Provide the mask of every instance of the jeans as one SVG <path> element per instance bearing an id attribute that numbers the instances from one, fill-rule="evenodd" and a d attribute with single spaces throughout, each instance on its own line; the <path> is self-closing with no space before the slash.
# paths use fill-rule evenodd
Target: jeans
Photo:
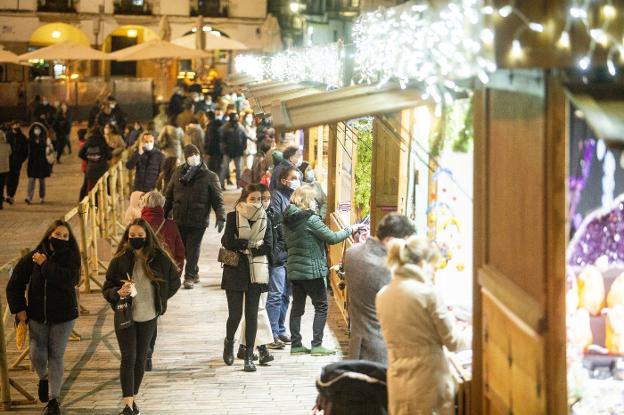
<path id="1" fill-rule="evenodd" d="M 19 166 L 12 166 L 8 176 L 7 185 L 7 196 L 12 198 L 15 196 L 19 182 L 22 164 L 20 162 Z"/>
<path id="2" fill-rule="evenodd" d="M 28 178 L 27 197 L 28 201 L 32 201 L 34 196 L 35 186 L 35 180 L 39 180 L 39 196 L 42 201 L 45 197 L 45 178 L 35 178 L 30 177 Z"/>
<path id="3" fill-rule="evenodd" d="M 246 346 L 250 351 L 254 348 L 257 329 L 258 310 L 261 291 L 259 287 L 251 284 L 247 291 L 236 291 L 226 290 L 226 294 L 228 305 L 228 317 L 226 325 L 226 339 L 233 341 L 239 324 L 242 318 L 244 304 L 245 322 L 246 322 L 245 333 Z"/>
<path id="4" fill-rule="evenodd" d="M 198 262 L 200 254 L 201 242 L 206 228 L 198 228 L 179 226 L 180 235 L 184 245 L 186 254 L 186 263 L 184 273 L 185 280 L 191 280 L 198 276 L 199 271 Z"/>
<path id="5" fill-rule="evenodd" d="M 305 311 L 306 297 L 310 297 L 315 310 L 313 325 L 313 334 L 312 347 L 319 346 L 322 344 L 323 334 L 327 318 L 328 308 L 328 304 L 325 284 L 323 277 L 311 280 L 296 280 L 292 281 L 293 303 L 290 318 L 290 326 L 292 343 L 292 347 L 298 347 L 302 346 L 302 337 L 300 333 L 301 319 Z"/>
<path id="6" fill-rule="evenodd" d="M 221 169 L 221 175 L 220 177 L 222 188 L 226 188 L 224 186 L 225 182 L 229 177 L 230 172 L 229 167 L 231 161 L 234 161 L 236 174 L 236 182 L 238 187 L 240 179 L 242 172 L 241 167 L 242 169 L 242 157 L 231 157 L 227 155 L 224 155 L 222 164 Z"/>
<path id="7" fill-rule="evenodd" d="M 36 372 L 40 380 L 48 380 L 49 384 L 49 398 L 58 400 L 60 397 L 64 371 L 64 355 L 68 341 L 74 326 L 75 320 L 61 323 L 51 324 L 44 324 L 30 319 L 29 324 L 30 350 L 30 357 L 32 365 Z"/>
<path id="8" fill-rule="evenodd" d="M 115 330 L 121 354 L 120 377 L 123 397 L 132 397 L 138 394 L 141 383 L 144 375 L 148 349 L 157 325 L 157 318 L 144 322 L 134 322 L 132 326 L 119 330 Z"/>
<path id="9" fill-rule="evenodd" d="M 266 307 L 274 338 L 286 334 L 285 321 L 288 310 L 290 299 L 290 285 L 286 278 L 286 266 L 279 266 L 270 269 L 270 273 L 268 291 L 268 295 Z"/>

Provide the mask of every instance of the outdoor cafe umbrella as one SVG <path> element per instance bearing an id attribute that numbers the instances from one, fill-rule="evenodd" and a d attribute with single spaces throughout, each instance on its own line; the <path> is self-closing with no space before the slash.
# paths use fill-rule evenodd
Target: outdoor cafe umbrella
<path id="1" fill-rule="evenodd" d="M 119 50 L 109 54 L 110 59 L 121 61 L 147 60 L 164 59 L 183 59 L 202 58 L 208 56 L 206 52 L 193 49 L 159 39 L 155 39 L 150 41 Z"/>
<path id="2" fill-rule="evenodd" d="M 20 61 L 26 61 L 35 59 L 42 60 L 74 61 L 85 60 L 105 60 L 109 59 L 109 55 L 105 53 L 77 43 L 66 41 L 64 41 L 23 54 L 16 57 Z"/>
<path id="3" fill-rule="evenodd" d="M 9 51 L 5 50 L 0 46 L 0 63 L 10 63 L 19 64 L 18 57 L 17 55 Z"/>
<path id="4" fill-rule="evenodd" d="M 204 50 L 245 50 L 249 48 L 241 42 L 235 40 L 224 36 L 218 36 L 205 32 L 205 43 Z M 190 34 L 173 40 L 172 43 L 189 48 L 198 49 L 197 45 L 196 34 Z"/>

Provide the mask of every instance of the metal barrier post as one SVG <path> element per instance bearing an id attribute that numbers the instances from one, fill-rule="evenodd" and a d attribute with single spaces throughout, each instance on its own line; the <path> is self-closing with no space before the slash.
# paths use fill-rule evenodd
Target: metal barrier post
<path id="1" fill-rule="evenodd" d="M 91 275 L 89 263 L 88 247 L 87 224 L 87 213 L 89 210 L 89 200 L 85 201 L 81 201 L 78 209 L 81 239 L 81 251 L 82 261 L 84 272 L 85 293 L 91 293 L 90 281 Z"/>
<path id="2" fill-rule="evenodd" d="M 90 258 L 93 265 L 93 270 L 92 279 L 97 279 L 98 275 L 98 263 L 97 246 L 98 230 L 98 226 L 96 218 L 96 195 L 94 191 L 89 193 L 89 213 L 91 228 L 91 247 Z"/>

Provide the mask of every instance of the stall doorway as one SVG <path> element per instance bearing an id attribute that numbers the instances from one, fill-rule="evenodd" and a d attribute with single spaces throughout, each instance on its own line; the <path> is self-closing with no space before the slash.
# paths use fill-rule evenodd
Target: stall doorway
<path id="1" fill-rule="evenodd" d="M 136 77 L 137 73 L 137 61 L 111 61 L 111 76 L 121 76 Z M 125 36 L 111 36 L 111 52 L 126 48 L 137 44 L 137 37 L 132 38 Z"/>

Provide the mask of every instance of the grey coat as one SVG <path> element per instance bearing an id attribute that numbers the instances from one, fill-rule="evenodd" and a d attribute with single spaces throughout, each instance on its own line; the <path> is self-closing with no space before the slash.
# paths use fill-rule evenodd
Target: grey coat
<path id="1" fill-rule="evenodd" d="M 376 312 L 375 301 L 377 293 L 391 281 L 391 272 L 385 263 L 387 252 L 385 245 L 376 239 L 370 238 L 365 243 L 356 245 L 347 250 L 344 261 L 345 276 L 348 292 L 348 305 L 351 328 L 349 343 L 349 359 L 363 359 L 387 365 L 387 351 Z"/>

